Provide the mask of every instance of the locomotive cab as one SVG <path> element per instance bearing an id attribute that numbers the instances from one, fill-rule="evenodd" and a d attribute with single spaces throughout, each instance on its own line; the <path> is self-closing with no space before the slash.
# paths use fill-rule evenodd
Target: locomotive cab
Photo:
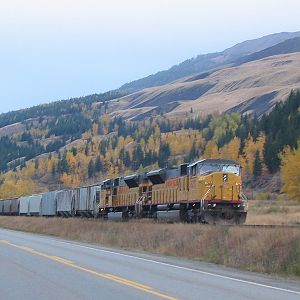
<path id="1" fill-rule="evenodd" d="M 245 221 L 247 208 L 241 189 L 241 169 L 240 164 L 232 160 L 214 159 L 208 159 L 199 161 L 189 166 L 189 172 L 191 193 L 192 199 L 200 199 L 200 208 L 203 212 L 201 216 L 203 222 L 214 223 L 222 221 L 226 223 L 242 223 Z"/>

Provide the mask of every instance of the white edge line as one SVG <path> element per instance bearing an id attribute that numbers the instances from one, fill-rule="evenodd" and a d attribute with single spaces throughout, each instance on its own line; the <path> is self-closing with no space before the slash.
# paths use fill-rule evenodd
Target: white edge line
<path id="1" fill-rule="evenodd" d="M 133 259 L 149 262 L 174 268 L 189 271 L 220 278 L 252 285 L 276 290 L 295 294 L 300 295 L 300 292 L 292 290 L 277 287 L 254 282 L 235 278 L 233 277 L 226 276 L 208 272 L 189 268 L 175 265 L 167 263 L 157 261 L 150 259 L 143 258 L 131 255 L 116 252 L 87 246 L 81 245 L 76 243 L 61 241 L 56 239 L 52 239 L 57 242 L 74 246 L 91 250 L 108 253 Z"/>

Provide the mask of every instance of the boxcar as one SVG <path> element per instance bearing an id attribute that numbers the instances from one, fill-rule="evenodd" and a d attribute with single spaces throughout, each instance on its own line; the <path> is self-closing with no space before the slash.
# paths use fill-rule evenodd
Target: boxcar
<path id="1" fill-rule="evenodd" d="M 52 216 L 56 215 L 57 204 L 56 203 L 56 196 L 58 192 L 59 191 L 51 191 L 53 192 L 48 192 L 43 194 L 41 200 L 41 206 L 40 215 L 45 216 Z"/>
<path id="2" fill-rule="evenodd" d="M 92 217 L 96 215 L 98 211 L 97 200 L 97 191 L 99 196 L 101 187 L 100 185 L 90 185 L 92 186 L 83 187 L 75 189 L 75 206 L 77 215 L 83 216 L 86 217 Z"/>
<path id="3" fill-rule="evenodd" d="M 97 184 L 97 185 L 88 186 L 87 189 L 87 197 L 90 209 L 90 213 L 95 217 L 97 217 L 99 212 L 99 208 L 101 192 L 101 185 Z"/>
<path id="4" fill-rule="evenodd" d="M 10 212 L 11 215 L 18 215 L 19 213 L 19 198 L 14 198 L 16 199 L 11 199 L 11 203 Z"/>
<path id="5" fill-rule="evenodd" d="M 6 199 L 8 200 L 4 200 L 4 206 L 3 211 L 4 215 L 10 215 L 11 207 L 11 199 Z"/>
<path id="6" fill-rule="evenodd" d="M 57 192 L 56 197 L 57 209 L 57 213 L 58 215 L 67 217 L 74 216 L 75 214 L 75 199 L 74 190 L 72 189 L 68 190 L 62 190 Z"/>
<path id="7" fill-rule="evenodd" d="M 4 200 L 0 200 L 0 215 L 4 214 L 3 213 L 4 205 Z"/>
<path id="8" fill-rule="evenodd" d="M 87 208 L 87 188 L 85 187 L 80 187 L 82 188 L 77 188 L 74 190 L 75 198 L 75 204 L 76 214 L 81 216 L 85 216 Z"/>
<path id="9" fill-rule="evenodd" d="M 41 214 L 41 206 L 42 194 L 37 194 L 39 195 L 34 195 L 30 197 L 29 202 L 29 215 L 33 216 L 37 216 Z"/>
<path id="10" fill-rule="evenodd" d="M 24 196 L 19 198 L 19 214 L 22 215 L 29 215 L 29 201 L 31 196 Z"/>

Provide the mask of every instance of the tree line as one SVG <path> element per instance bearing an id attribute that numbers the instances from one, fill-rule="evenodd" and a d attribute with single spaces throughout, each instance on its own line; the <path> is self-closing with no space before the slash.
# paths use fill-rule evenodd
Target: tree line
<path id="1" fill-rule="evenodd" d="M 239 161 L 243 167 L 243 176 L 250 178 L 258 178 L 263 174 L 272 174 L 281 171 L 284 181 L 283 190 L 294 196 L 297 183 L 289 174 L 297 171 L 291 171 L 291 163 L 293 159 L 296 166 L 299 159 L 300 117 L 300 91 L 293 91 L 286 101 L 276 104 L 272 111 L 259 119 L 254 116 L 235 113 L 229 114 L 213 114 L 208 116 L 177 120 L 159 116 L 148 119 L 141 122 L 129 122 L 119 117 L 112 118 L 103 110 L 96 115 L 94 110 L 89 111 L 83 110 L 70 115 L 60 116 L 51 120 L 42 120 L 36 128 L 28 130 L 21 135 L 8 138 L 0 138 L 0 150 L 3 149 L 3 170 L 7 170 L 7 162 L 25 156 L 28 163 L 21 161 L 19 167 L 14 166 L 12 170 L 2 175 L 0 190 L 0 196 L 11 181 L 32 180 L 28 185 L 38 190 L 48 185 L 61 187 L 76 186 L 136 172 L 156 168 L 171 167 L 180 163 L 193 161 L 202 158 L 224 158 Z M 33 161 L 28 160 L 35 157 L 39 153 L 49 153 Z M 71 142 L 73 147 L 67 147 Z"/>

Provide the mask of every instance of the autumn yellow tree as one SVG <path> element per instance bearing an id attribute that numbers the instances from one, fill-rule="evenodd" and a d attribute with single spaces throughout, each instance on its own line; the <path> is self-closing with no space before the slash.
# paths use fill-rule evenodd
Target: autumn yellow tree
<path id="1" fill-rule="evenodd" d="M 291 147 L 286 147 L 283 151 L 280 156 L 281 160 L 281 176 L 283 184 L 282 188 L 282 192 L 287 193 L 290 199 L 294 199 L 300 201 L 300 171 L 299 173 L 300 167 L 300 140 L 298 143 L 298 147 L 296 150 L 289 148 Z"/>
<path id="2" fill-rule="evenodd" d="M 212 140 L 208 141 L 205 147 L 204 154 L 203 153 L 205 159 L 214 158 L 219 158 L 220 155 L 219 152 L 217 144 Z"/>
<path id="3" fill-rule="evenodd" d="M 251 136 L 250 135 L 246 141 L 244 150 L 245 166 L 244 164 L 245 172 L 251 175 L 253 175 L 253 171 L 255 159 L 255 156 L 257 151 L 259 152 L 260 160 L 263 161 L 263 152 L 265 141 L 265 134 L 261 133 L 255 142 Z M 263 171 L 265 169 L 264 165 L 263 167 Z"/>
<path id="4" fill-rule="evenodd" d="M 220 149 L 220 157 L 225 158 L 223 159 L 228 159 L 236 161 L 239 161 L 239 154 L 240 144 L 240 140 L 238 137 L 234 137 L 230 142 Z"/>
<path id="5" fill-rule="evenodd" d="M 2 179 L 2 183 L 0 187 L 0 198 L 5 199 L 5 198 L 9 198 L 18 197 L 24 195 L 30 195 L 40 190 L 38 188 L 34 181 L 30 178 L 25 179 L 21 178 L 14 173 L 12 172 L 8 172 Z"/>

